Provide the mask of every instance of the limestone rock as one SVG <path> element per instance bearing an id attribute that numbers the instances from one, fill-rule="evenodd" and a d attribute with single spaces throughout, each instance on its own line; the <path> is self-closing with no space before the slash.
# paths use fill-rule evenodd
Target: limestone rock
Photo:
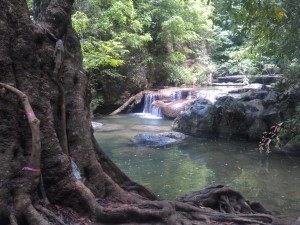
<path id="1" fill-rule="evenodd" d="M 179 100 L 166 103 L 167 102 L 156 100 L 153 104 L 154 106 L 159 107 L 162 111 L 163 115 L 168 118 L 175 118 L 179 115 L 181 111 L 185 110 L 191 105 L 194 100 L 188 99 L 184 99 L 186 100 Z"/>
<path id="2" fill-rule="evenodd" d="M 151 147 L 163 147 L 172 144 L 178 143 L 184 140 L 185 139 L 185 135 L 181 133 L 177 132 L 163 132 L 165 133 L 160 133 L 156 134 L 152 133 L 145 133 L 139 134 L 135 136 L 132 138 L 132 142 L 136 144 L 137 145 L 139 145 Z"/>
<path id="3" fill-rule="evenodd" d="M 268 94 L 263 100 L 264 105 L 267 105 L 265 106 L 270 105 L 276 103 L 278 98 L 278 93 L 276 91 L 272 90 L 268 93 Z"/>
<path id="4" fill-rule="evenodd" d="M 214 122 L 214 117 L 217 113 L 216 114 L 216 109 L 209 101 L 201 99 L 197 99 L 191 106 L 188 110 L 181 113 L 173 122 L 172 127 L 174 130 L 182 132 L 186 134 L 190 134 L 194 136 L 207 137 L 214 137 L 215 135 Z"/>

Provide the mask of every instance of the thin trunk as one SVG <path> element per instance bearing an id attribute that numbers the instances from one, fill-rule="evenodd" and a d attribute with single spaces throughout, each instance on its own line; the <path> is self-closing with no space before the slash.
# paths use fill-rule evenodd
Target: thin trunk
<path id="1" fill-rule="evenodd" d="M 139 93 L 131 97 L 121 106 L 117 109 L 111 113 L 109 114 L 112 115 L 116 115 L 120 113 L 126 109 L 129 105 L 135 102 L 135 104 L 136 104 L 140 103 L 142 99 L 144 94 L 143 92 L 139 92 Z"/>

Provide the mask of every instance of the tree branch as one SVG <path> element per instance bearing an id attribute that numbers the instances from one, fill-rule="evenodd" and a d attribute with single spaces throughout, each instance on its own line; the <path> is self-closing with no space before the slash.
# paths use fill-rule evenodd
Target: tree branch
<path id="1" fill-rule="evenodd" d="M 120 107 L 113 112 L 108 115 L 116 115 L 118 114 L 128 107 L 133 101 L 138 102 L 140 102 L 143 97 L 144 93 L 143 91 L 141 92 L 140 92 L 137 94 L 131 97 Z"/>

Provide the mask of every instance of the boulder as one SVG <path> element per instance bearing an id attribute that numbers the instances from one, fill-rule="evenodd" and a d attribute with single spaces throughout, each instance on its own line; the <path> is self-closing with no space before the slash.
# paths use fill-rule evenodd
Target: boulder
<path id="1" fill-rule="evenodd" d="M 215 137 L 216 132 L 214 124 L 215 120 L 214 116 L 217 117 L 216 107 L 213 106 L 208 100 L 202 99 L 197 99 L 190 107 L 189 109 L 183 112 L 173 121 L 172 128 L 177 131 L 178 131 L 195 136 L 204 137 Z"/>
<path id="2" fill-rule="evenodd" d="M 248 129 L 248 138 L 254 140 L 259 140 L 261 139 L 264 132 L 268 129 L 267 125 L 263 120 L 259 118 L 255 118 L 252 123 L 251 125 Z"/>
<path id="3" fill-rule="evenodd" d="M 185 135 L 181 133 L 177 132 L 163 132 L 165 133 L 160 133 L 156 134 L 152 133 L 145 133 L 139 134 L 135 136 L 132 138 L 132 142 L 137 145 L 140 145 L 150 147 L 160 147 L 169 146 L 167 145 L 178 143 L 184 140 L 185 139 Z"/>
<path id="4" fill-rule="evenodd" d="M 261 100 L 265 98 L 268 94 L 268 91 L 266 90 L 260 90 L 255 93 L 253 98 L 256 99 L 261 99 Z"/>
<path id="5" fill-rule="evenodd" d="M 264 105 L 266 106 L 276 103 L 279 95 L 278 94 L 276 91 L 272 90 L 268 93 L 268 94 L 263 100 Z"/>
<path id="6" fill-rule="evenodd" d="M 239 101 L 229 96 L 225 96 L 223 97 L 218 99 L 215 105 L 217 107 L 219 114 L 219 119 L 220 123 L 216 122 L 214 123 L 218 125 L 217 130 L 219 136 L 223 137 L 227 137 L 238 136 L 243 137 L 247 135 L 247 126 L 245 116 L 246 118 L 246 113 L 245 106 Z"/>
<path id="7" fill-rule="evenodd" d="M 265 109 L 263 103 L 263 101 L 259 99 L 254 99 L 252 100 L 244 103 L 244 104 L 247 112 L 254 113 L 260 115 L 262 114 L 264 109 Z"/>
<path id="8" fill-rule="evenodd" d="M 254 123 L 255 120 L 263 118 L 262 117 L 264 112 L 264 108 L 265 109 L 263 105 L 262 100 L 258 99 L 255 99 L 247 102 L 243 102 L 246 111 L 245 118 L 246 121 L 245 121 L 248 126 L 251 127 L 252 123 Z M 257 122 L 256 120 L 256 125 L 253 127 L 251 132 L 254 132 L 253 128 L 257 126 Z"/>
<path id="9" fill-rule="evenodd" d="M 286 153 L 290 155 L 300 156 L 300 135 L 298 135 L 296 136 L 289 141 L 283 148 L 284 153 Z"/>
<path id="10" fill-rule="evenodd" d="M 185 110 L 195 101 L 191 99 L 186 99 L 184 100 L 179 100 L 170 102 L 166 102 L 158 100 L 154 102 L 153 102 L 152 106 L 153 105 L 160 108 L 164 116 L 168 118 L 175 118 L 179 115 L 181 111 Z"/>
<path id="11" fill-rule="evenodd" d="M 275 107 L 276 106 L 270 105 L 265 111 L 264 109 L 263 116 L 263 120 L 267 123 L 268 127 L 274 126 L 276 124 L 281 122 L 282 121 L 281 114 L 280 110 Z"/>
<path id="12" fill-rule="evenodd" d="M 206 100 L 202 99 L 197 100 L 191 105 L 189 109 L 181 113 L 173 122 L 172 127 L 174 130 L 195 136 L 213 138 L 217 136 L 220 137 L 237 137 L 255 140 L 259 140 L 264 132 L 269 128 L 264 120 L 265 110 L 262 100 L 256 99 L 246 102 L 239 101 L 230 96 L 223 96 L 218 98 L 214 105 Z"/>

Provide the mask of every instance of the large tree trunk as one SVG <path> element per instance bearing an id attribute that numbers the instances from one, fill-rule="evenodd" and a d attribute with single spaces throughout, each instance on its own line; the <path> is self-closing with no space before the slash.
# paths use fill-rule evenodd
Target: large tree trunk
<path id="1" fill-rule="evenodd" d="M 155 195 L 142 186 L 132 181 L 114 165 L 112 161 L 106 157 L 94 139 L 91 125 L 89 107 L 90 95 L 87 78 L 82 71 L 82 56 L 80 50 L 80 44 L 70 22 L 72 0 L 36 0 L 34 4 L 36 24 L 30 20 L 25 0 L 0 0 L 0 82 L 11 85 L 27 95 L 36 116 L 40 121 L 41 153 L 41 167 L 27 170 L 32 154 L 32 135 L 28 118 L 18 98 L 10 93 L 1 91 L 0 108 L 0 224 L 27 224 L 31 225 L 44 224 L 63 224 L 63 221 L 56 217 L 49 206 L 42 207 L 39 203 L 37 185 L 40 179 L 40 168 L 47 196 L 52 205 L 68 206 L 83 215 L 89 216 L 93 223 L 104 224 L 147 224 L 217 224 L 223 221 L 227 221 L 238 224 L 275 224 L 275 220 L 272 216 L 263 214 L 256 215 L 252 214 L 226 214 L 198 207 L 200 202 L 188 203 L 165 201 L 157 201 Z M 54 57 L 55 47 L 59 39 L 64 40 L 64 50 L 63 59 L 59 65 Z M 72 173 L 71 160 L 75 161 L 79 168 L 83 180 L 77 180 Z M 223 202 L 227 200 L 220 195 Z"/>

